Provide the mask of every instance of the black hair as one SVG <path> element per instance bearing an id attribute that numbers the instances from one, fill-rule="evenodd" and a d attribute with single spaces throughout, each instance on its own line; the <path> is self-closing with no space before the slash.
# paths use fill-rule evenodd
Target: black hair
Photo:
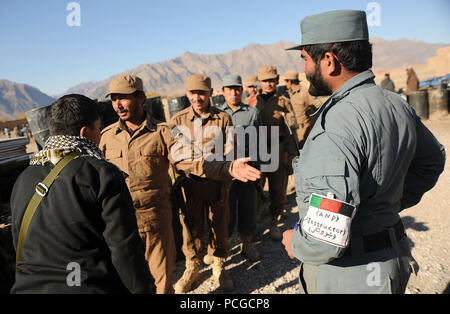
<path id="1" fill-rule="evenodd" d="M 50 135 L 71 135 L 78 136 L 82 127 L 84 126 L 93 127 L 93 123 L 100 118 L 100 114 L 98 104 L 93 100 L 85 96 L 77 94 L 69 94 L 62 97 L 52 104 L 48 114 L 48 122 L 50 131 Z"/>
<path id="2" fill-rule="evenodd" d="M 372 44 L 367 40 L 357 40 L 359 41 L 354 41 L 322 44 L 306 45 L 302 47 L 309 54 L 316 64 L 324 57 L 326 52 L 330 52 L 334 53 L 342 64 L 348 71 L 355 72 L 362 72 L 372 68 Z"/>

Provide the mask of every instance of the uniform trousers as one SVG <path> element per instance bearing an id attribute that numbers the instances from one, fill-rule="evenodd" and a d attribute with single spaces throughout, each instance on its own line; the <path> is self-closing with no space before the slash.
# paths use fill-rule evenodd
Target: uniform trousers
<path id="1" fill-rule="evenodd" d="M 172 277 L 174 270 L 176 255 L 175 243 L 172 225 L 172 213 L 168 211 L 167 215 L 161 215 L 158 219 L 160 220 L 151 222 L 148 227 L 146 232 L 139 232 L 141 238 L 144 244 L 145 250 L 145 257 L 148 263 L 150 271 L 155 281 L 156 289 L 156 294 L 173 294 L 174 292 Z"/>
<path id="2" fill-rule="evenodd" d="M 222 183 L 218 181 L 199 179 L 189 179 L 183 186 L 186 199 L 187 218 L 190 224 L 189 228 L 181 218 L 180 221 L 182 226 L 183 240 L 182 250 L 186 259 L 203 258 L 202 238 L 205 227 L 205 213 L 207 216 L 209 235 L 208 246 L 207 250 L 209 255 L 224 258 L 228 257 L 229 252 L 228 243 L 228 235 L 229 211 L 227 197 L 222 204 L 220 200 Z M 190 230 L 192 237 L 192 241 L 188 231 Z"/>
<path id="3" fill-rule="evenodd" d="M 256 229 L 256 213 L 258 204 L 257 193 L 255 183 L 251 182 L 246 183 L 239 181 L 235 181 L 231 184 L 229 201 L 230 217 L 230 222 L 228 230 L 229 235 L 231 236 L 235 228 L 237 221 L 237 229 L 240 234 L 246 236 L 253 235 Z"/>

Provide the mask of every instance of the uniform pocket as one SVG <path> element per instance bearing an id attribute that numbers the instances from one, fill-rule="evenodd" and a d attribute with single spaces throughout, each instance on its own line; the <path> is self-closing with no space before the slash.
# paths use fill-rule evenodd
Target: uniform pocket
<path id="1" fill-rule="evenodd" d="M 122 153 L 121 149 L 107 149 L 105 152 L 105 158 L 108 160 L 114 159 L 122 157 Z"/>

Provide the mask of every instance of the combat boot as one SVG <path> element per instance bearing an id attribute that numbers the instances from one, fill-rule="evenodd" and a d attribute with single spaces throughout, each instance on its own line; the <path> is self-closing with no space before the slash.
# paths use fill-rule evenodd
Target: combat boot
<path id="1" fill-rule="evenodd" d="M 270 236 L 273 241 L 281 241 L 282 239 L 282 235 L 280 230 L 277 225 L 278 223 L 278 217 L 276 216 L 271 216 L 269 230 Z"/>
<path id="2" fill-rule="evenodd" d="M 210 265 L 213 264 L 214 260 L 214 256 L 208 254 L 206 255 L 205 255 L 203 259 L 203 263 L 206 265 Z"/>
<path id="3" fill-rule="evenodd" d="M 223 291 L 224 292 L 228 292 L 233 290 L 234 289 L 234 285 L 232 280 L 228 274 L 227 273 L 224 266 L 226 259 L 227 258 L 213 257 L 214 261 L 212 266 L 213 276 L 215 280 L 219 285 L 219 289 Z"/>
<path id="4" fill-rule="evenodd" d="M 199 261 L 197 257 L 192 259 L 186 259 L 186 267 L 185 271 L 182 276 L 175 285 L 175 293 L 178 294 L 185 293 L 191 290 L 192 286 L 200 279 L 199 265 Z"/>
<path id="5" fill-rule="evenodd" d="M 250 262 L 255 262 L 259 260 L 260 259 L 260 255 L 258 251 L 254 246 L 252 242 L 253 238 L 252 235 L 241 235 L 242 247 L 242 252 Z"/>

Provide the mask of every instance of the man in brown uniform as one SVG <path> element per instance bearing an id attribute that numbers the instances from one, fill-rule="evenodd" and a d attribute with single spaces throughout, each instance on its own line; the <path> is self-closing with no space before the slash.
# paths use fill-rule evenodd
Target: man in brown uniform
<path id="1" fill-rule="evenodd" d="M 246 100 L 245 98 L 244 104 L 248 104 L 249 106 L 254 107 L 256 103 L 256 97 L 258 93 L 257 82 L 257 76 L 249 76 L 244 79 L 243 85 L 247 92 Z"/>
<path id="2" fill-rule="evenodd" d="M 299 146 L 299 149 L 302 149 L 304 143 L 314 123 L 314 122 L 311 116 L 320 106 L 320 102 L 317 97 L 311 96 L 306 88 L 301 88 L 299 78 L 298 72 L 291 70 L 284 73 L 284 78 L 290 97 L 290 99 L 298 125 L 297 132 L 297 138 Z"/>
<path id="3" fill-rule="evenodd" d="M 272 66 L 265 66 L 258 69 L 258 79 L 261 86 L 261 90 L 257 98 L 256 108 L 259 110 L 263 126 L 267 126 L 267 132 L 268 152 L 272 144 L 270 138 L 274 127 L 278 127 L 279 135 L 278 139 L 279 165 L 277 171 L 263 173 L 262 183 L 264 184 L 267 176 L 269 183 L 270 205 L 270 212 L 271 216 L 270 223 L 270 235 L 273 240 L 279 241 L 283 238 L 277 225 L 279 218 L 285 207 L 286 203 L 286 198 L 287 178 L 289 171 L 292 158 L 297 154 L 295 143 L 289 133 L 286 123 L 287 122 L 294 133 L 297 125 L 291 104 L 288 98 L 276 95 L 276 88 L 279 78 L 276 68 Z"/>
<path id="4" fill-rule="evenodd" d="M 176 293 L 183 293 L 189 291 L 200 278 L 199 267 L 200 260 L 203 258 L 202 239 L 205 218 L 204 217 L 206 207 L 210 233 L 208 248 L 208 255 L 213 256 L 213 275 L 221 290 L 228 291 L 233 290 L 233 282 L 224 269 L 224 264 L 229 254 L 227 229 L 229 221 L 229 211 L 227 201 L 229 188 L 232 181 L 224 182 L 191 176 L 183 186 L 186 197 L 187 215 L 191 226 L 187 226 L 182 220 L 183 234 L 183 243 L 182 250 L 186 258 L 186 270 L 175 286 Z M 217 158 L 224 158 L 226 128 L 232 126 L 232 121 L 229 115 L 209 104 L 209 99 L 213 91 L 210 78 L 204 75 L 197 74 L 186 78 L 186 94 L 190 102 L 191 106 L 177 113 L 171 120 L 171 124 L 180 129 L 184 137 L 188 139 L 187 156 L 183 157 L 188 160 L 203 159 L 209 156 L 204 152 L 209 149 Z M 207 132 L 213 130 L 219 132 Z M 214 144 L 212 150 L 210 144 Z M 191 238 L 188 227 L 190 227 Z"/>
<path id="5" fill-rule="evenodd" d="M 99 146 L 106 159 L 118 166 L 126 175 L 126 182 L 131 194 L 136 212 L 139 231 L 145 247 L 145 256 L 148 262 L 151 274 L 154 278 L 158 293 L 173 293 L 172 278 L 176 253 L 172 225 L 172 215 L 168 182 L 168 172 L 169 164 L 188 173 L 194 173 L 200 176 L 231 178 L 231 168 L 233 176 L 246 180 L 239 175 L 240 164 L 236 161 L 232 163 L 217 163 L 174 161 L 170 152 L 176 143 L 172 136 L 172 130 L 167 123 L 160 123 L 151 116 L 146 116 L 143 109 L 145 97 L 141 78 L 130 75 L 124 75 L 114 78 L 111 82 L 107 96 L 111 94 L 112 104 L 119 117 L 119 121 L 103 129 Z"/>

